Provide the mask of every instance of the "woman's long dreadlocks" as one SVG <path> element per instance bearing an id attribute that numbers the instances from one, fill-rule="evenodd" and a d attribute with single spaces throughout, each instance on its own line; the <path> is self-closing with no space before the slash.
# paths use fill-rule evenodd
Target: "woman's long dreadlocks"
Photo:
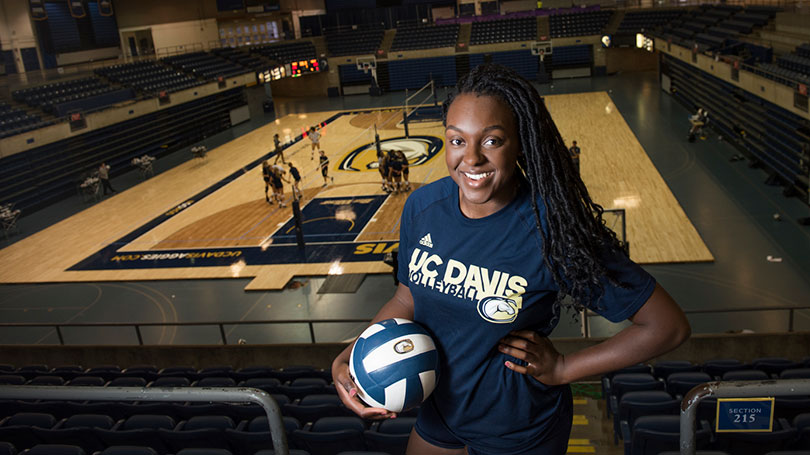
<path id="1" fill-rule="evenodd" d="M 446 126 L 447 110 L 457 94 L 468 94 L 494 96 L 505 102 L 514 113 L 522 150 L 517 163 L 523 171 L 531 191 L 531 199 L 537 228 L 543 237 L 543 258 L 560 290 L 558 302 L 566 295 L 570 295 L 578 309 L 591 303 L 596 304 L 604 292 L 603 279 L 607 278 L 612 285 L 621 286 L 600 260 L 606 252 L 620 248 L 616 235 L 602 222 L 603 208 L 592 200 L 574 165 L 566 146 L 542 99 L 532 85 L 512 70 L 501 65 L 485 64 L 476 68 L 458 81 L 455 94 L 450 95 L 444 104 L 444 122 Z M 542 229 L 537 201 L 539 197 L 545 203 L 548 232 Z"/>

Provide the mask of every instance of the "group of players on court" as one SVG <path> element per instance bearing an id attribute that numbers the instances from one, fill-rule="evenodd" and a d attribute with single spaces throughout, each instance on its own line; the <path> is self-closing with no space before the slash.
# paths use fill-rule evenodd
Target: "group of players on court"
<path id="1" fill-rule="evenodd" d="M 409 181 L 409 166 L 408 159 L 402 150 L 384 150 L 377 148 L 377 159 L 378 167 L 382 180 L 382 190 L 388 193 L 396 193 L 409 191 L 411 189 Z"/>
<path id="2" fill-rule="evenodd" d="M 268 160 L 264 160 L 262 164 L 262 176 L 265 183 L 265 196 L 268 204 L 272 204 L 277 201 L 280 207 L 286 207 L 284 200 L 284 182 L 292 184 L 293 198 L 298 201 L 301 197 L 300 186 L 301 176 L 299 171 L 291 161 L 287 162 L 284 157 L 280 139 L 278 134 L 274 134 L 274 146 L 275 158 L 274 162 L 271 166 Z M 321 149 L 319 144 L 320 134 L 315 127 L 311 127 L 307 135 L 311 142 L 311 158 L 313 161 L 316 149 L 319 154 L 319 167 L 324 181 L 323 186 L 327 186 L 329 180 L 334 181 L 334 179 L 328 176 L 329 159 Z M 288 164 L 292 183 L 286 176 L 286 172 L 283 166 L 278 164 L 279 160 L 284 164 Z M 268 193 L 271 187 L 273 190 L 272 199 Z"/>
<path id="3" fill-rule="evenodd" d="M 284 183 L 292 184 L 293 198 L 298 201 L 301 197 L 300 186 L 301 174 L 291 161 L 286 161 L 283 152 L 279 135 L 275 134 L 273 139 L 274 143 L 275 159 L 272 165 L 265 159 L 262 164 L 262 176 L 265 183 L 265 197 L 268 204 L 279 203 L 279 207 L 286 207 L 284 200 Z M 379 139 L 377 139 L 377 162 L 382 181 L 382 189 L 387 193 L 396 193 L 410 191 L 409 174 L 409 164 L 406 156 L 402 150 L 381 150 Z M 314 126 L 309 128 L 307 135 L 311 142 L 311 160 L 314 160 L 316 150 L 318 151 L 319 167 L 323 180 L 323 187 L 327 186 L 330 180 L 334 182 L 334 178 L 328 176 L 329 160 L 324 151 L 320 149 L 320 134 Z M 279 160 L 284 164 L 288 165 L 292 183 L 286 176 L 287 172 L 282 165 L 278 164 Z M 272 197 L 268 192 L 272 188 Z"/>

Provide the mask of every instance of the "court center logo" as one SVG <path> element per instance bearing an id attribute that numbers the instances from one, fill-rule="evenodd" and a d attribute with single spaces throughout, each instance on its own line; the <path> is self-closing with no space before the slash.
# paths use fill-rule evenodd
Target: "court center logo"
<path id="1" fill-rule="evenodd" d="M 441 152 L 444 143 L 442 139 L 434 136 L 406 136 L 381 140 L 381 150 L 401 150 L 408 159 L 409 166 L 417 166 L 427 163 Z M 338 169 L 346 171 L 358 172 L 379 170 L 375 143 L 371 142 L 363 145 L 349 152 L 340 162 Z"/>

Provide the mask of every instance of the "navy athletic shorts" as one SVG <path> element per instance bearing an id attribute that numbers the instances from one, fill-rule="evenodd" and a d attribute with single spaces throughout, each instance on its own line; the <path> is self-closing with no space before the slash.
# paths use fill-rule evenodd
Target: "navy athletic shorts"
<path id="1" fill-rule="evenodd" d="M 515 452 L 500 451 L 495 453 L 467 446 L 468 455 L 562 455 L 566 453 L 572 425 L 573 414 L 572 403 L 569 391 L 568 405 L 563 408 L 561 413 L 556 419 L 556 427 L 553 432 L 557 436 L 551 440 L 541 441 L 531 448 Z M 457 438 L 448 427 L 433 405 L 431 398 L 421 404 L 414 429 L 420 437 L 429 443 L 438 447 L 449 449 L 459 449 L 464 448 L 466 444 Z"/>

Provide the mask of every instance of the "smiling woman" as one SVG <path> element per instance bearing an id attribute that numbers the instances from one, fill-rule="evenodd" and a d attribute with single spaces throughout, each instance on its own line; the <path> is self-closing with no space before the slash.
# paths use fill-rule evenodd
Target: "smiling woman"
<path id="1" fill-rule="evenodd" d="M 400 283 L 394 296 L 376 315 L 373 322 L 391 318 L 412 319 L 428 329 L 440 354 L 440 377 L 434 393 L 422 404 L 408 447 L 407 454 L 565 454 L 572 423 L 572 402 L 570 382 L 640 362 L 675 348 L 689 336 L 689 325 L 681 310 L 654 279 L 625 255 L 613 234 L 602 224 L 602 208 L 593 203 L 543 102 L 531 84 L 503 66 L 482 65 L 460 80 L 456 92 L 445 104 L 446 163 L 449 176 L 415 190 L 407 200 L 400 221 L 398 279 Z M 633 324 L 603 343 L 563 357 L 547 337 L 558 323 L 563 297 L 570 295 L 577 306 L 590 308 L 613 322 L 628 320 Z M 351 345 L 333 361 L 332 372 L 341 400 L 354 412 L 368 418 L 392 417 L 386 409 L 365 407 L 356 397 L 357 389 L 347 368 Z"/>

